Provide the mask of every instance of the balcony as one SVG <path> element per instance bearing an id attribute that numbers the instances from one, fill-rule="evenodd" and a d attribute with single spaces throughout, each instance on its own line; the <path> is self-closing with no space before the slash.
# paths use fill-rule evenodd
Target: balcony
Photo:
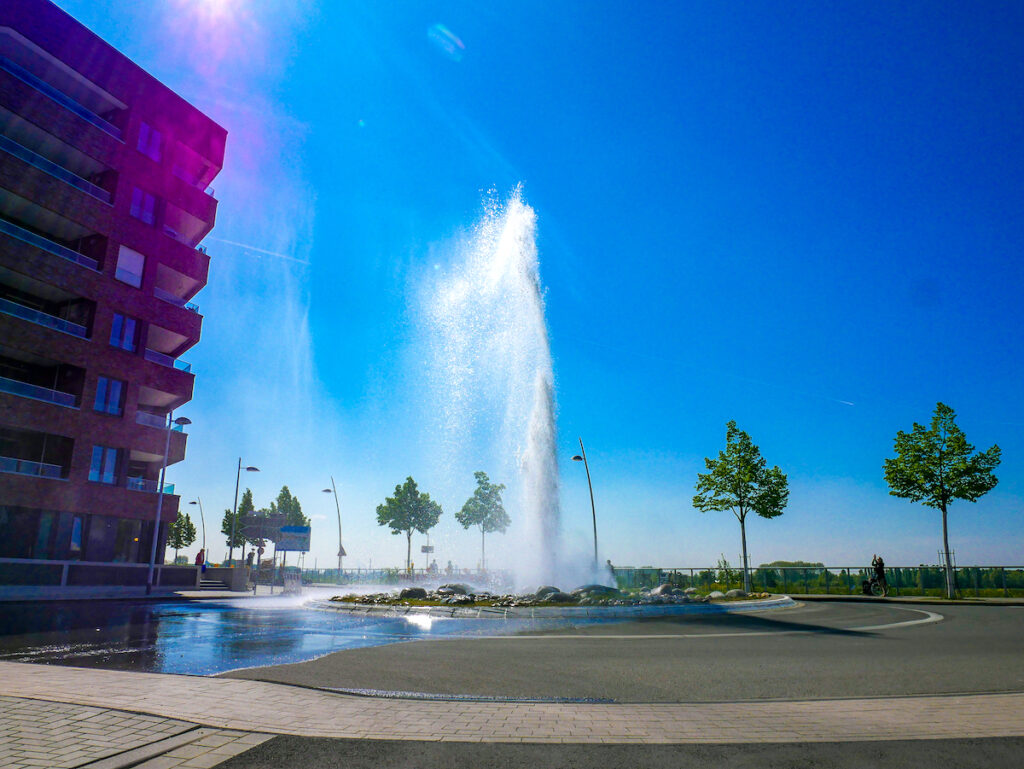
<path id="1" fill-rule="evenodd" d="M 177 369 L 187 373 L 191 373 L 191 366 L 187 363 L 155 350 L 147 348 L 144 355 L 146 360 L 168 367 Z"/>
<path id="2" fill-rule="evenodd" d="M 136 412 L 136 423 L 160 429 L 167 429 L 167 417 L 143 411 Z M 183 432 L 183 425 L 172 425 L 171 430 L 177 432 Z"/>
<path id="3" fill-rule="evenodd" d="M 166 302 L 185 309 L 197 314 L 199 314 L 199 306 L 194 303 L 188 302 L 179 298 L 173 294 L 157 286 L 154 289 L 154 296 Z"/>
<path id="4" fill-rule="evenodd" d="M 46 402 L 70 408 L 76 408 L 76 397 L 72 394 L 35 385 L 3 377 L 0 377 L 0 391 L 18 396 Z"/>
<path id="5" fill-rule="evenodd" d="M 0 472 L 6 473 L 62 480 L 63 476 L 63 468 L 57 465 L 14 458 L 0 455 Z"/>
<path id="6" fill-rule="evenodd" d="M 0 298 L 0 313 L 6 314 L 81 338 L 87 338 L 88 332 L 86 327 L 48 314 L 5 299 Z"/>
<path id="7" fill-rule="evenodd" d="M 160 482 L 139 477 L 129 477 L 125 479 L 125 488 L 130 490 L 151 493 L 160 493 Z M 174 485 L 165 483 L 163 489 L 163 494 L 174 494 Z"/>
<path id="8" fill-rule="evenodd" d="M 111 203 L 111 194 L 106 190 L 78 176 L 72 172 L 19 144 L 6 136 L 0 135 L 0 149 L 17 158 L 93 196 L 105 203 Z"/>
<path id="9" fill-rule="evenodd" d="M 0 218 L 0 232 L 20 240 L 47 252 L 78 264 L 94 271 L 98 271 L 98 265 L 97 261 L 19 226 L 5 219 Z"/>
<path id="10" fill-rule="evenodd" d="M 98 128 L 119 140 L 123 137 L 120 129 L 82 105 L 69 96 L 4 56 L 0 56 L 0 68 Z"/>

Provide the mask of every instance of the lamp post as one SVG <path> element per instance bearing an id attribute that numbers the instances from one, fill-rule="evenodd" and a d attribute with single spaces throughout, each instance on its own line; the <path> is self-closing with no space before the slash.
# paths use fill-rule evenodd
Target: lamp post
<path id="1" fill-rule="evenodd" d="M 164 486 L 171 431 L 175 425 L 182 426 L 191 424 L 191 420 L 185 417 L 173 418 L 173 409 L 168 414 L 166 429 L 165 447 L 159 480 L 158 496 L 156 514 L 152 536 L 150 560 L 147 577 L 146 595 L 151 595 L 153 587 L 156 555 L 158 543 L 160 522 L 164 492 Z"/>
<path id="2" fill-rule="evenodd" d="M 232 517 L 231 536 L 229 544 L 229 551 L 228 562 L 231 563 L 233 559 L 233 549 L 235 537 L 238 501 L 238 497 L 240 478 L 240 474 L 242 470 L 241 458 L 238 459 L 238 468 L 236 476 L 236 483 L 235 498 Z M 248 466 L 244 468 L 248 472 L 258 472 L 259 468 Z"/>
<path id="3" fill-rule="evenodd" d="M 579 440 L 582 455 L 573 455 L 572 461 L 583 461 L 586 470 L 592 510 L 594 545 L 594 564 L 596 569 L 598 565 L 598 547 L 596 521 L 596 515 L 593 492 L 590 473 L 581 436 Z"/>
<path id="4" fill-rule="evenodd" d="M 342 558 L 345 554 L 342 542 L 342 531 L 340 509 L 336 487 L 333 476 L 331 476 L 332 487 L 329 489 L 322 489 L 323 493 L 333 493 L 336 505 L 337 516 L 339 537 L 338 564 L 338 576 L 339 584 L 341 583 L 342 565 Z"/>
<path id="5" fill-rule="evenodd" d="M 197 497 L 197 501 L 190 501 L 189 504 L 192 505 L 198 505 L 201 517 L 202 529 L 202 548 L 205 554 L 206 547 L 206 543 L 205 520 L 203 510 L 201 503 L 201 499 Z"/>

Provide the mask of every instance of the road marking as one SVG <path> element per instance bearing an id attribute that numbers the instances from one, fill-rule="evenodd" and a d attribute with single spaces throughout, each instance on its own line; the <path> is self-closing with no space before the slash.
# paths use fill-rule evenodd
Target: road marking
<path id="1" fill-rule="evenodd" d="M 828 630 L 788 630 L 786 631 L 757 631 L 730 633 L 678 634 L 569 634 L 534 635 L 495 635 L 481 636 L 470 640 L 529 640 L 566 639 L 585 640 L 589 639 L 620 640 L 682 638 L 716 638 L 770 636 L 829 633 Z M 935 623 L 943 620 L 944 616 L 934 612 L 919 609 L 901 608 L 902 611 L 910 611 L 926 615 L 924 618 L 885 624 L 844 628 L 834 628 L 829 630 L 842 632 L 862 632 L 884 630 L 896 628 Z M 440 640 L 468 640 L 465 638 L 449 638 Z"/>

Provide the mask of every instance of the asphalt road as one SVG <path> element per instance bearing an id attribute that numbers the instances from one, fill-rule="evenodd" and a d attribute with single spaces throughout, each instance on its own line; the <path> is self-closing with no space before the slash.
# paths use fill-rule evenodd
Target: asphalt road
<path id="1" fill-rule="evenodd" d="M 540 699 L 580 698 L 625 702 L 707 702 L 1015 691 L 1024 690 L 1024 608 L 982 606 L 943 606 L 915 608 L 897 604 L 810 603 L 789 609 L 735 615 L 703 615 L 598 624 L 510 637 L 424 641 L 342 651 L 301 663 L 234 671 L 225 676 L 316 687 Z M 929 621 L 928 612 L 942 615 L 941 621 Z"/>

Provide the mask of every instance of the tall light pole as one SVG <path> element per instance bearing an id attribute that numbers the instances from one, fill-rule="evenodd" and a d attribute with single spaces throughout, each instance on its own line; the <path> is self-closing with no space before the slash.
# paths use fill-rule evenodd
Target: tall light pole
<path id="1" fill-rule="evenodd" d="M 184 416 L 173 420 L 173 408 L 168 414 L 166 429 L 165 447 L 159 480 L 158 497 L 155 522 L 153 528 L 150 559 L 147 578 L 146 595 L 151 595 L 153 587 L 156 555 L 158 543 L 160 522 L 164 492 L 164 486 L 171 431 L 175 425 L 182 426 L 191 424 L 190 420 Z"/>
<path id="2" fill-rule="evenodd" d="M 204 551 L 204 557 L 205 555 L 206 545 L 206 541 L 205 520 L 201 503 L 201 499 L 197 497 L 197 501 L 190 501 L 189 504 L 192 505 L 196 505 L 198 504 L 201 517 L 202 527 L 202 548 Z"/>
<path id="3" fill-rule="evenodd" d="M 572 461 L 583 461 L 586 470 L 592 510 L 594 545 L 594 559 L 595 571 L 598 565 L 598 546 L 596 522 L 596 515 L 593 492 L 590 473 L 581 436 L 579 440 L 582 455 L 576 455 L 572 457 Z"/>
<path id="4" fill-rule="evenodd" d="M 345 554 L 342 542 L 342 531 L 340 511 L 340 506 L 333 476 L 331 476 L 332 485 L 331 489 L 322 489 L 323 493 L 333 493 L 336 505 L 339 539 L 338 562 L 338 579 L 340 584 L 341 580 L 342 566 L 342 558 Z"/>
<path id="5" fill-rule="evenodd" d="M 241 458 L 238 459 L 238 470 L 236 476 L 236 483 L 235 498 L 232 517 L 231 538 L 229 544 L 229 551 L 228 562 L 231 563 L 233 559 L 233 545 L 235 538 L 238 501 L 238 497 L 240 478 L 240 474 L 242 470 Z M 244 468 L 248 472 L 258 472 L 259 468 L 248 466 Z"/>

